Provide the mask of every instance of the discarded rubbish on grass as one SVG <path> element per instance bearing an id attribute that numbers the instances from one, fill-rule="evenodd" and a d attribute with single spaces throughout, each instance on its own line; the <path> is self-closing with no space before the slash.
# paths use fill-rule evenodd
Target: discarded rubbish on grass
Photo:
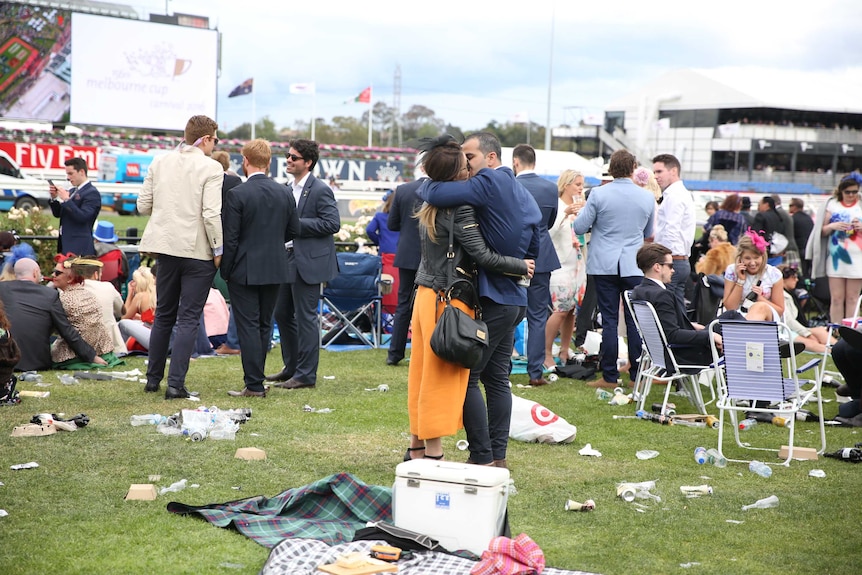
<path id="1" fill-rule="evenodd" d="M 592 499 L 588 499 L 582 503 L 573 500 L 569 500 L 566 502 L 564 507 L 565 511 L 579 511 L 583 512 L 595 510 L 595 503 Z"/>
<path id="2" fill-rule="evenodd" d="M 334 410 L 330 408 L 315 408 L 311 406 L 306 404 L 302 408 L 304 412 L 317 413 L 329 413 Z"/>
<path id="3" fill-rule="evenodd" d="M 193 441 L 201 441 L 207 438 L 215 440 L 234 440 L 241 423 L 245 423 L 251 416 L 251 408 L 241 408 L 226 410 L 221 410 L 215 406 L 193 409 L 185 409 L 170 416 L 164 416 L 157 414 L 134 415 L 129 419 L 132 426 L 156 425 L 156 429 L 164 435 L 173 436 L 184 436 Z"/>
<path id="4" fill-rule="evenodd" d="M 777 496 L 773 495 L 769 497 L 758 500 L 754 503 L 749 505 L 742 506 L 742 510 L 775 508 L 779 506 L 779 500 Z"/>
<path id="5" fill-rule="evenodd" d="M 704 484 L 705 485 L 693 486 L 688 486 L 686 485 L 680 486 L 680 491 L 684 494 L 691 497 L 692 496 L 696 497 L 702 495 L 709 495 L 713 494 L 713 489 L 711 486 Z"/>
<path id="6" fill-rule="evenodd" d="M 62 384 L 67 385 L 71 385 L 80 384 L 79 380 L 70 374 L 64 373 L 62 374 L 57 374 L 58 378 Z"/>
<path id="7" fill-rule="evenodd" d="M 10 466 L 10 470 L 21 470 L 25 469 L 38 468 L 39 464 L 34 461 L 22 464 L 17 464 Z"/>
<path id="8" fill-rule="evenodd" d="M 579 449 L 579 454 L 583 456 L 591 456 L 600 457 L 603 455 L 599 451 L 593 448 L 590 443 L 587 443 L 580 451 Z"/>
<path id="9" fill-rule="evenodd" d="M 821 478 L 825 478 L 826 476 L 826 472 L 821 469 L 811 469 L 808 474 L 811 477 Z"/>
<path id="10" fill-rule="evenodd" d="M 653 450 L 640 450 L 635 453 L 638 460 L 646 460 L 654 458 L 658 456 L 660 452 Z"/>
<path id="11" fill-rule="evenodd" d="M 42 375 L 34 371 L 26 371 L 18 376 L 19 381 L 27 382 L 40 383 L 43 381 Z"/>
<path id="12" fill-rule="evenodd" d="M 363 390 L 367 391 L 388 392 L 390 387 L 386 384 L 381 384 L 374 388 L 366 388 Z"/>
<path id="13" fill-rule="evenodd" d="M 632 394 L 625 395 L 623 388 L 614 388 L 614 396 L 609 400 L 608 404 L 617 406 L 622 405 L 626 405 L 632 401 Z"/>
<path id="14" fill-rule="evenodd" d="M 636 498 L 641 499 L 651 499 L 657 502 L 661 502 L 661 498 L 651 492 L 656 486 L 655 480 L 635 483 L 633 482 L 625 482 L 617 484 L 617 496 L 627 502 L 633 502 Z"/>
<path id="15" fill-rule="evenodd" d="M 179 492 L 185 489 L 187 485 L 187 479 L 184 478 L 174 483 L 167 487 L 164 487 L 159 490 L 159 495 L 163 495 L 170 492 Z"/>
<path id="16" fill-rule="evenodd" d="M 469 445 L 468 441 L 461 439 L 463 440 L 458 440 L 456 443 L 456 448 L 461 451 L 464 451 L 468 449 Z"/>

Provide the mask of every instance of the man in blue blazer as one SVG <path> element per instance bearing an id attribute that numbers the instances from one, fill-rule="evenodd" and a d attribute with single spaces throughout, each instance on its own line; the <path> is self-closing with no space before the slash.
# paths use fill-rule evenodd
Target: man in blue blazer
<path id="1" fill-rule="evenodd" d="M 51 198 L 49 202 L 53 215 L 60 219 L 57 253 L 73 253 L 79 255 L 96 255 L 93 237 L 93 228 L 101 209 L 101 196 L 97 189 L 88 181 L 86 161 L 77 156 L 64 161 L 67 178 L 73 187 L 68 190 L 53 183 L 49 189 Z"/>
<path id="2" fill-rule="evenodd" d="M 528 300 L 526 313 L 528 334 L 527 341 L 527 368 L 531 386 L 547 385 L 547 380 L 543 377 L 545 354 L 545 329 L 551 304 L 550 289 L 549 287 L 551 272 L 561 267 L 559 259 L 548 231 L 556 219 L 558 203 L 558 190 L 556 185 L 535 173 L 536 154 L 534 148 L 525 144 L 519 144 L 513 150 L 513 169 L 517 179 L 530 193 L 536 201 L 543 216 L 539 224 L 539 250 L 534 273 L 527 291 Z M 568 348 L 571 342 L 561 342 L 561 346 Z"/>
<path id="3" fill-rule="evenodd" d="M 479 366 L 471 370 L 465 399 L 463 419 L 469 445 L 471 463 L 507 467 L 506 456 L 512 405 L 512 400 L 508 377 L 516 327 L 524 317 L 527 303 L 527 289 L 518 282 L 521 278 L 492 273 L 480 268 L 478 276 L 479 295 L 484 319 L 488 328 L 488 347 Z M 500 163 L 501 147 L 499 140 L 492 133 L 480 132 L 471 135 L 461 144 L 470 166 L 471 177 L 465 181 L 424 183 L 419 192 L 420 197 L 438 207 L 451 207 L 467 204 L 475 206 L 481 233 L 495 252 L 521 259 L 536 257 L 539 251 L 539 228 L 542 215 L 535 200 L 515 178 L 514 172 Z M 480 378 L 485 387 L 487 408 L 478 385 Z"/>
<path id="4" fill-rule="evenodd" d="M 393 324 L 386 364 L 395 366 L 404 358 L 408 333 L 412 314 L 412 297 L 415 287 L 415 276 L 421 260 L 421 249 L 418 219 L 413 216 L 422 205 L 422 201 L 417 194 L 417 190 L 427 178 L 422 177 L 414 181 L 401 185 L 396 188 L 387 223 L 390 230 L 400 232 L 394 262 L 399 274 L 398 299 Z M 417 171 L 421 169 L 417 165 Z"/>
<path id="5" fill-rule="evenodd" d="M 245 144 L 242 149 L 244 171 L 248 180 L 229 190 L 222 212 L 224 235 L 224 252 L 220 271 L 228 286 L 240 344 L 245 388 L 241 391 L 228 391 L 230 396 L 265 397 L 264 370 L 272 329 L 272 320 L 280 285 L 288 281 L 288 262 L 284 244 L 297 235 L 299 224 L 292 194 L 267 176 L 271 159 L 271 147 L 265 140 L 255 139 Z"/>
<path id="6" fill-rule="evenodd" d="M 619 372 L 617 367 L 618 349 L 618 319 L 622 293 L 640 284 L 644 273 L 636 265 L 636 254 L 646 238 L 652 237 L 655 206 L 653 194 L 637 185 L 631 180 L 638 160 L 627 150 L 618 150 L 610 157 L 609 172 L 615 181 L 592 189 L 585 205 L 576 212 L 577 216 L 573 226 L 575 233 L 582 234 L 592 230 L 586 270 L 590 280 L 595 282 L 598 308 L 602 316 L 601 368 L 604 376 L 598 381 L 587 382 L 590 387 L 618 387 Z M 627 343 L 632 381 L 636 376 L 638 359 L 641 354 L 641 340 L 628 310 L 624 310 L 627 329 Z"/>
<path id="7" fill-rule="evenodd" d="M 314 140 L 294 140 L 287 154 L 287 172 L 294 177 L 293 184 L 289 186 L 297 205 L 299 220 L 299 232 L 292 241 L 287 243 L 288 274 L 287 283 L 281 284 L 275 311 L 275 319 L 279 327 L 283 365 L 282 372 L 266 377 L 266 380 L 278 382 L 275 387 L 290 389 L 315 387 L 319 357 L 319 331 L 317 308 L 322 283 L 332 280 L 339 274 L 333 235 L 340 229 L 340 217 L 333 192 L 324 182 L 316 178 L 311 172 L 319 159 L 319 146 Z"/>

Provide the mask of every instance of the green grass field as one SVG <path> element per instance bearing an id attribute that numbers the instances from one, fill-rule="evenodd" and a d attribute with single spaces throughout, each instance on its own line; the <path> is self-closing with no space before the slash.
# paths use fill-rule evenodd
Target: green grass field
<path id="1" fill-rule="evenodd" d="M 202 393 L 202 403 L 164 401 L 160 394 L 144 394 L 141 383 L 83 381 L 77 385 L 61 385 L 54 372 L 43 373 L 49 388 L 21 382 L 19 388 L 51 391 L 49 399 L 27 398 L 18 406 L 0 408 L 0 507 L 10 514 L 0 519 L 0 570 L 4 573 L 258 573 L 269 551 L 234 531 L 217 528 L 204 521 L 167 513 L 166 504 L 174 500 L 193 505 L 224 502 L 256 495 L 272 496 L 338 472 L 350 472 L 366 483 L 390 486 L 407 443 L 406 387 L 408 367 L 386 367 L 384 350 L 322 352 L 317 389 L 290 391 L 273 389 L 263 401 L 228 397 L 226 391 L 241 388 L 242 372 L 239 356 L 193 361 L 186 383 Z M 831 459 L 795 462 L 764 480 L 736 462 L 724 469 L 696 464 L 692 456 L 695 446 L 716 446 L 716 430 L 661 426 L 632 419 L 613 420 L 613 414 L 633 414 L 632 406 L 613 407 L 596 400 L 595 392 L 579 381 L 563 379 L 543 388 L 513 390 L 516 394 L 539 402 L 579 428 L 575 441 L 567 446 L 510 442 L 509 461 L 517 492 L 509 501 L 512 534 L 527 533 L 544 551 L 549 566 L 611 574 L 642 573 L 825 573 L 855 575 L 861 572 L 857 493 L 859 467 Z M 130 415 L 157 412 L 166 415 L 198 405 L 253 408 L 253 416 L 232 441 L 191 442 L 158 434 L 153 427 L 131 427 Z M 87 413 L 93 422 L 86 428 L 39 438 L 10 438 L 11 429 L 41 412 Z M 123 498 L 131 483 L 148 483 L 150 474 L 160 474 L 159 488 L 184 478 L 201 486 L 147 501 L 126 502 Z M 643 508 L 621 501 L 614 491 L 617 482 L 655 480 L 662 503 L 643 502 Z M 777 446 L 785 442 L 785 429 L 759 424 L 745 437 Z M 828 428 L 829 451 L 862 441 L 854 429 Z M 232 457 L 238 446 L 264 448 L 268 460 L 247 462 Z M 713 496 L 685 499 L 678 487 L 705 483 L 715 488 Z M 779 508 L 742 512 L 740 507 L 772 494 L 780 498 Z M 589 513 L 565 512 L 566 499 L 581 500 L 595 499 L 597 509 Z M 466 457 L 453 446 L 464 433 L 443 441 L 447 457 L 458 462 Z M 799 443 L 814 445 L 814 423 L 798 426 Z M 600 458 L 579 456 L 578 450 L 588 442 L 604 455 Z M 661 452 L 657 458 L 640 462 L 634 454 L 644 448 Z M 269 374 L 281 367 L 277 348 L 268 357 Z M 142 358 L 129 358 L 121 369 L 146 368 Z M 10 465 L 38 461 L 37 469 L 10 471 Z M 334 409 L 329 414 L 303 412 L 305 406 Z M 383 383 L 390 385 L 390 393 L 363 391 Z M 827 472 L 823 480 L 807 475 L 815 467 Z M 836 414 L 835 402 L 827 403 L 827 416 Z M 515 375 L 512 382 L 526 384 L 526 375 Z M 689 572 L 680 565 L 698 562 Z M 681 412 L 688 403 L 677 398 Z"/>

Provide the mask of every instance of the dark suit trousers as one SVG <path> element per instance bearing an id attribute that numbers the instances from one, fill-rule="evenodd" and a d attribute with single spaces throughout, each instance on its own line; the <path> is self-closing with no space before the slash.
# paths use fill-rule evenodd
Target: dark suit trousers
<path id="1" fill-rule="evenodd" d="M 231 299 L 231 307 L 242 352 L 241 357 L 244 375 L 244 384 L 250 391 L 264 392 L 265 364 L 273 323 L 272 319 L 280 286 L 279 284 L 262 285 L 247 285 L 228 281 L 228 287 Z"/>
<path id="2" fill-rule="evenodd" d="M 407 340 L 412 314 L 415 275 L 417 270 L 413 269 L 398 268 L 399 277 L 398 298 L 389 345 L 388 358 L 391 362 L 397 362 L 404 358 Z"/>
<path id="3" fill-rule="evenodd" d="M 527 371 L 531 379 L 538 379 L 542 377 L 545 354 L 545 327 L 547 322 L 551 301 L 549 287 L 551 272 L 535 273 L 527 290 L 528 302 L 526 313 L 528 334 L 527 341 L 527 356 L 528 362 Z M 565 341 L 560 343 L 565 346 Z"/>
<path id="4" fill-rule="evenodd" d="M 281 351 L 285 370 L 293 374 L 293 378 L 304 383 L 316 384 L 316 380 L 319 357 L 320 336 L 317 309 L 320 296 L 321 284 L 306 284 L 297 274 L 294 283 L 280 284 L 274 317 L 280 331 Z"/>
<path id="5" fill-rule="evenodd" d="M 512 406 L 511 390 L 509 386 L 509 371 L 515 330 L 525 315 L 525 307 L 498 304 L 486 298 L 481 298 L 483 318 L 488 327 L 489 345 L 479 366 L 470 372 L 463 412 L 463 421 L 470 452 L 471 463 L 485 464 L 506 458 Z M 487 399 L 487 409 L 479 385 L 480 378 L 484 386 Z"/>
<path id="6" fill-rule="evenodd" d="M 628 276 L 624 277 L 608 275 L 592 275 L 596 285 L 598 308 L 602 316 L 601 368 L 605 382 L 616 383 L 619 377 L 617 362 L 619 353 L 618 336 L 618 323 L 622 291 L 633 289 L 640 284 L 643 278 L 639 276 Z M 638 362 L 642 349 L 642 343 L 632 317 L 625 307 L 624 312 L 627 329 L 627 345 L 631 367 L 629 372 L 632 380 L 636 377 Z"/>
<path id="7" fill-rule="evenodd" d="M 581 305 L 577 311 L 575 335 L 574 338 L 576 347 L 581 347 L 585 344 L 587 333 L 592 327 L 592 322 L 597 306 L 597 297 L 594 276 L 588 275 L 586 281 L 585 291 L 583 296 Z"/>
<path id="8" fill-rule="evenodd" d="M 204 307 L 216 270 L 212 261 L 183 258 L 160 254 L 158 258 L 157 303 L 154 324 L 151 331 L 147 377 L 148 383 L 157 384 L 163 379 L 169 346 L 171 346 L 171 364 L 169 370 L 167 384 L 171 387 L 182 388 L 184 384 L 190 357 L 193 352 Z M 176 331 L 172 346 L 171 333 L 176 322 Z"/>

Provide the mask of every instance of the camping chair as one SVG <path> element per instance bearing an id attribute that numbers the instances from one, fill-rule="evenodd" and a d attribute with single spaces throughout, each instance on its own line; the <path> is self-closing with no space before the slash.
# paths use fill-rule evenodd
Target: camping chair
<path id="1" fill-rule="evenodd" d="M 641 355 L 638 362 L 637 378 L 632 382 L 633 388 L 633 393 L 632 397 L 639 409 L 642 409 L 643 402 L 641 402 L 641 386 L 644 381 L 643 374 L 650 371 L 652 365 L 650 355 L 647 346 L 643 344 Z M 623 295 L 623 299 L 630 315 L 631 315 L 643 343 L 643 337 L 635 312 L 632 306 L 631 294 L 630 290 L 624 290 Z"/>
<path id="2" fill-rule="evenodd" d="M 322 286 L 318 312 L 320 328 L 320 346 L 325 349 L 332 344 L 349 343 L 369 346 L 376 349 L 381 344 L 381 274 L 382 266 L 380 256 L 350 252 L 338 252 L 337 257 L 340 274 Z"/>
<path id="3" fill-rule="evenodd" d="M 708 365 L 695 365 L 681 364 L 677 361 L 672 347 L 668 342 L 658 317 L 650 302 L 633 300 L 629 302 L 634 312 L 635 323 L 649 355 L 649 367 L 639 369 L 633 396 L 639 402 L 638 409 L 643 410 L 654 379 L 667 384 L 660 413 L 665 413 L 672 384 L 680 383 L 698 412 L 705 414 L 706 410 L 700 387 L 701 374 L 712 368 Z M 711 378 L 707 378 L 712 398 L 708 403 L 715 401 L 715 393 L 712 387 Z M 626 292 L 626 300 L 630 296 Z"/>
<path id="4" fill-rule="evenodd" d="M 112 284 L 119 293 L 122 293 L 122 286 L 125 282 L 127 278 L 127 273 L 123 266 L 124 255 L 121 249 L 117 248 L 109 251 L 97 258 L 103 265 L 102 269 L 101 280 Z"/>
<path id="5" fill-rule="evenodd" d="M 783 361 L 779 350 L 780 342 L 792 343 L 792 333 L 783 322 L 746 321 L 742 320 L 715 320 L 710 328 L 719 323 L 722 329 L 722 349 L 725 368 L 718 370 L 719 398 L 716 405 L 719 409 L 719 428 L 718 451 L 723 454 L 724 428 L 725 413 L 729 413 L 737 445 L 747 449 L 779 452 L 779 449 L 752 446 L 740 440 L 737 413 L 774 413 L 792 420 L 788 433 L 788 455 L 783 465 L 788 466 L 793 454 L 796 414 L 812 399 L 816 400 L 819 419 L 821 445 L 818 454 L 825 450 L 825 426 L 823 420 L 820 380 L 799 382 L 798 374 L 821 362 L 819 358 L 797 369 L 796 356 L 791 350 Z M 713 357 L 717 359 L 719 354 L 714 341 L 712 347 Z M 750 460 L 730 459 L 739 462 L 746 462 Z M 763 402 L 771 403 L 761 408 Z"/>

